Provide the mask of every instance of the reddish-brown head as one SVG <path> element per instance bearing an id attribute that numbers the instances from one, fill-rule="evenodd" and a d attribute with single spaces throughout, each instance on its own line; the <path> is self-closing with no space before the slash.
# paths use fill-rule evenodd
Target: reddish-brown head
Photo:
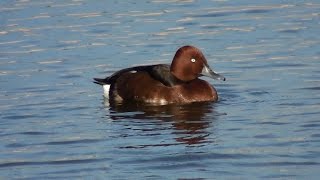
<path id="1" fill-rule="evenodd" d="M 198 48 L 191 46 L 184 46 L 180 48 L 179 48 L 176 53 L 173 59 L 170 69 L 171 73 L 177 78 L 183 81 L 190 81 L 195 79 L 202 75 L 221 80 L 225 80 L 226 79 L 222 76 L 213 72 L 210 68 L 208 64 L 206 59 L 203 54 Z"/>

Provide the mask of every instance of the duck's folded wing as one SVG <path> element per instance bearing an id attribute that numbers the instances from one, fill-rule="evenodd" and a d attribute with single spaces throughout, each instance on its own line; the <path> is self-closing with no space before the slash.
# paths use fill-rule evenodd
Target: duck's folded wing
<path id="1" fill-rule="evenodd" d="M 158 64 L 160 65 L 155 65 L 150 68 L 149 73 L 153 78 L 159 81 L 166 86 L 167 86 L 171 87 L 181 83 L 183 83 L 183 82 L 175 77 L 170 71 L 170 66 L 166 64 Z"/>
<path id="2" fill-rule="evenodd" d="M 150 72 L 150 71 L 152 68 L 152 66 L 135 66 L 137 67 L 132 67 L 124 69 L 121 70 L 116 72 L 110 76 L 109 76 L 105 78 L 92 78 L 94 79 L 94 83 L 101 85 L 111 84 L 115 82 L 122 74 L 130 72 L 132 73 L 137 72 L 143 71 Z"/>

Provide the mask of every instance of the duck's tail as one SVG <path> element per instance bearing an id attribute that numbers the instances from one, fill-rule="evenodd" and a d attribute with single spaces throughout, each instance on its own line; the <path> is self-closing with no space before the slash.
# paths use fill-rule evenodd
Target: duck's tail
<path id="1" fill-rule="evenodd" d="M 93 82 L 99 85 L 103 85 L 101 86 L 109 84 L 108 82 L 108 78 L 103 79 L 99 78 L 92 78 L 95 80 Z"/>
<path id="2" fill-rule="evenodd" d="M 99 78 L 93 78 L 94 80 L 93 82 L 97 84 L 102 86 L 103 88 L 104 93 L 104 97 L 109 98 L 110 84 L 108 81 L 108 78 L 103 79 Z"/>

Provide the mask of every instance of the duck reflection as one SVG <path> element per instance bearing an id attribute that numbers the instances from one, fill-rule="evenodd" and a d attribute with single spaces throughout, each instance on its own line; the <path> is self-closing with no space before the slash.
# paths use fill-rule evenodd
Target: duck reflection
<path id="1" fill-rule="evenodd" d="M 117 104 L 109 104 L 108 100 L 105 100 L 105 106 L 110 112 L 109 116 L 113 120 L 129 119 L 144 120 L 151 120 L 149 119 L 159 120 L 172 123 L 173 127 L 173 133 L 176 137 L 175 140 L 180 143 L 184 143 L 190 145 L 198 144 L 208 142 L 207 138 L 211 133 L 207 129 L 210 125 L 215 119 L 214 113 L 215 115 L 214 108 L 212 103 L 195 103 L 184 105 L 172 105 L 154 106 L 142 104 L 133 103 Z"/>

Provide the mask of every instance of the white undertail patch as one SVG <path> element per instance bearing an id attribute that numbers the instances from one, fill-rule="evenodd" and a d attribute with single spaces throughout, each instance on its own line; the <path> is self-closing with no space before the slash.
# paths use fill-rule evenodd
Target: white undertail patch
<path id="1" fill-rule="evenodd" d="M 104 86 L 103 84 L 104 96 L 105 97 L 109 99 L 110 84 L 109 86 L 109 84 L 105 84 Z"/>

